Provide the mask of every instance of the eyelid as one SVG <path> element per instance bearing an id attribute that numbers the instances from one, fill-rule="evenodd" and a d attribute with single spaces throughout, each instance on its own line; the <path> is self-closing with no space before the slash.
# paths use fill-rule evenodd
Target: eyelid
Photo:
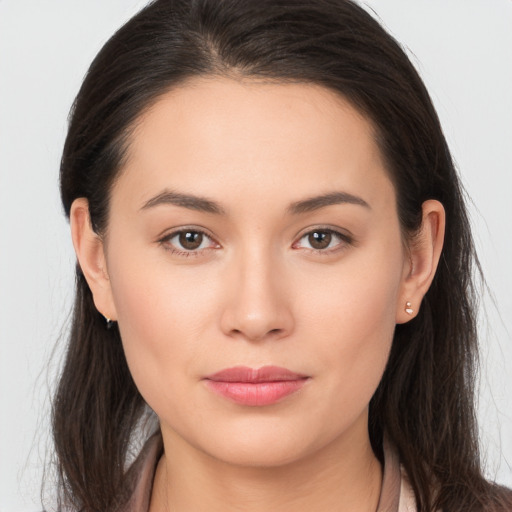
<path id="1" fill-rule="evenodd" d="M 180 226 L 164 232 L 156 240 L 164 249 L 174 254 L 181 256 L 199 256 L 205 251 L 219 248 L 222 246 L 209 231 L 201 227 L 200 226 Z M 305 229 L 295 237 L 295 241 L 292 244 L 292 248 L 305 250 L 311 253 L 326 255 L 338 252 L 344 249 L 348 246 L 355 245 L 356 241 L 351 233 L 337 227 L 321 225 L 319 226 L 311 226 Z M 180 249 L 168 243 L 170 239 L 183 232 L 194 232 L 199 233 L 206 237 L 211 241 L 213 246 L 192 250 Z M 341 241 L 333 247 L 323 249 L 319 249 L 304 247 L 297 247 L 300 241 L 305 237 L 315 232 L 329 232 Z"/>
<path id="2" fill-rule="evenodd" d="M 172 254 L 188 257 L 191 256 L 198 256 L 205 251 L 222 247 L 215 238 L 205 229 L 197 226 L 179 226 L 168 231 L 164 231 L 163 234 L 159 235 L 156 242 Z M 192 232 L 199 233 L 208 238 L 216 247 L 210 247 L 194 250 L 180 249 L 169 244 L 169 240 L 183 232 Z"/>
<path id="3" fill-rule="evenodd" d="M 309 227 L 302 231 L 295 239 L 296 240 L 292 245 L 293 248 L 300 249 L 317 254 L 326 255 L 332 254 L 356 244 L 356 241 L 353 235 L 345 230 L 328 226 L 324 226 L 320 225 L 320 226 Z M 305 247 L 296 247 L 300 241 L 300 240 L 314 232 L 327 232 L 339 238 L 341 242 L 330 248 L 322 249 L 317 249 Z"/>

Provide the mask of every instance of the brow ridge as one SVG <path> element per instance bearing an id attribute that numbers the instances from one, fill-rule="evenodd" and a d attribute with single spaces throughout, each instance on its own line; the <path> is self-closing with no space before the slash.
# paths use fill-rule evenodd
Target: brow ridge
<path id="1" fill-rule="evenodd" d="M 224 209 L 219 204 L 212 200 L 199 196 L 187 194 L 169 190 L 164 190 L 164 191 L 150 199 L 142 206 L 141 210 L 149 209 L 161 205 L 173 205 L 189 209 L 215 214 L 222 215 L 226 213 Z"/>
<path id="2" fill-rule="evenodd" d="M 370 205 L 363 199 L 350 193 L 339 191 L 335 191 L 294 202 L 288 208 L 288 213 L 295 215 L 314 211 L 329 206 L 341 204 L 351 204 L 361 206 L 365 208 L 371 209 Z"/>
<path id="3" fill-rule="evenodd" d="M 161 205 L 173 205 L 189 209 L 220 215 L 225 215 L 225 211 L 220 204 L 210 199 L 204 197 L 167 190 L 164 191 L 150 199 L 142 206 L 141 210 L 149 209 Z M 310 212 L 329 206 L 341 204 L 351 204 L 361 206 L 370 209 L 370 205 L 363 199 L 350 193 L 339 191 L 335 191 L 291 203 L 287 209 L 288 213 L 294 215 Z"/>

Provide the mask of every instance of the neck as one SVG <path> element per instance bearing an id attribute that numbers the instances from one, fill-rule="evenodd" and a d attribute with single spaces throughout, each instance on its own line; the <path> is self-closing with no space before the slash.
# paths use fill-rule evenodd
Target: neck
<path id="1" fill-rule="evenodd" d="M 251 512 L 271 510 L 275 512 L 295 512 L 300 509 L 322 512 L 361 512 L 376 511 L 379 499 L 382 479 L 381 466 L 373 453 L 366 430 L 364 435 L 348 435 L 334 441 L 320 450 L 293 462 L 276 467 L 245 467 L 220 461 L 194 449 L 174 436 L 164 434 L 164 453 L 172 453 L 172 457 L 162 456 L 155 477 L 150 512 L 231 512 L 242 510 Z"/>

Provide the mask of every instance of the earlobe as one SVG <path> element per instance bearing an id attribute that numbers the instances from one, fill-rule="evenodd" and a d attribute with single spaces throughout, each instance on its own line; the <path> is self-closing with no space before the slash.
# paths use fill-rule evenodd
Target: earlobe
<path id="1" fill-rule="evenodd" d="M 397 308 L 396 323 L 404 323 L 415 317 L 419 311 L 422 300 L 429 288 L 435 275 L 440 258 L 443 245 L 445 229 L 445 211 L 443 206 L 438 200 L 426 200 L 422 206 L 422 225 L 409 244 L 409 256 L 404 266 L 401 289 L 398 300 Z"/>
<path id="2" fill-rule="evenodd" d="M 91 223 L 87 198 L 78 198 L 72 203 L 70 214 L 70 224 L 73 244 L 78 262 L 86 280 L 92 293 L 95 305 L 99 312 L 108 319 L 115 320 L 117 317 L 111 291 L 111 285 L 107 270 L 103 239 L 93 230 Z"/>

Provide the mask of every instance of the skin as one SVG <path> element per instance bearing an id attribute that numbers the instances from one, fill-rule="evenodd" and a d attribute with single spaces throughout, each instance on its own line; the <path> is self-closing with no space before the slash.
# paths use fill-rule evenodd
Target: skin
<path id="1" fill-rule="evenodd" d="M 414 317 L 435 273 L 444 234 L 444 213 L 441 203 L 428 200 L 423 206 L 423 225 L 413 245 L 405 242 L 398 222 L 395 192 L 375 141 L 372 125 L 345 100 L 329 90 L 311 84 L 282 84 L 214 78 L 193 81 L 164 95 L 139 120 L 128 150 L 128 159 L 112 191 L 108 231 L 102 238 L 91 230 L 86 199 L 76 199 L 71 212 L 71 227 L 77 256 L 91 288 L 97 309 L 118 322 L 128 363 L 139 390 L 160 419 L 165 453 L 158 465 L 150 511 L 292 511 L 375 511 L 383 472 L 371 448 L 367 430 L 369 402 L 383 374 L 396 325 Z M 281 366 L 310 377 L 301 390 L 272 405 L 257 407 L 239 405 L 211 392 L 203 380 L 207 375 L 239 364 L 255 368 L 267 365 Z M 153 199 L 168 191 L 213 200 L 224 213 L 207 212 Z M 289 212 L 292 204 L 336 191 L 352 195 L 365 203 L 338 202 L 302 212 Z M 183 248 L 176 229 L 206 232 L 198 249 Z M 315 231 L 327 245 L 318 245 L 312 235 Z M 405 302 L 412 302 L 413 314 L 405 313 Z"/>

